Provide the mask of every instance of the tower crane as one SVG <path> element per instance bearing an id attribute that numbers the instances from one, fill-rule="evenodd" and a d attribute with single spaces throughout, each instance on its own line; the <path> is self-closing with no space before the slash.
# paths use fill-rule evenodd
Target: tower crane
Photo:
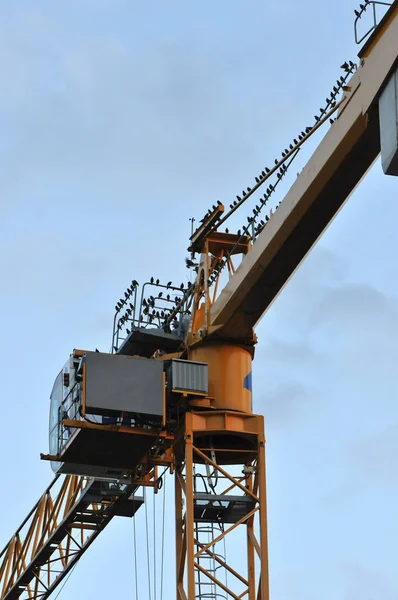
<path id="1" fill-rule="evenodd" d="M 269 599 L 264 418 L 252 412 L 252 362 L 257 339 L 253 329 L 380 153 L 384 173 L 398 176 L 398 0 L 393 2 L 379 23 L 375 22 L 358 54 L 359 63 L 347 62 L 314 123 L 302 130 L 271 167 L 267 167 L 226 207 L 219 201 L 211 207 L 189 239 L 187 266 L 196 274 L 193 284 L 179 286 L 152 278 L 141 286 L 134 279 L 116 305 L 110 353 L 74 349 L 55 381 L 51 395 L 50 422 L 50 451 L 41 458 L 50 461 L 56 477 L 0 553 L 0 600 L 47 599 L 114 516 L 133 517 L 144 503 L 142 488 L 160 489 L 165 471 L 173 473 L 175 488 L 176 599 L 185 600 L 200 598 Z M 330 127 L 279 206 L 269 210 L 276 189 L 306 140 L 326 122 Z M 221 225 L 256 193 L 265 190 L 241 230 L 235 233 L 221 232 Z M 218 549 L 225 538 L 239 535 L 245 557 L 235 566 Z M 356 14 L 356 24 L 365 10 L 374 11 L 379 2 L 367 1 Z"/>

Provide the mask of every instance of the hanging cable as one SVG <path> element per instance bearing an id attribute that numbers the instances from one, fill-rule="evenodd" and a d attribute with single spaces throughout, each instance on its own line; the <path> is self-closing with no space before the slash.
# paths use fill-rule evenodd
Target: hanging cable
<path id="1" fill-rule="evenodd" d="M 135 514 L 133 517 L 133 535 L 134 555 L 135 576 L 135 582 L 136 600 L 138 600 L 138 579 L 137 558 L 137 552 L 136 535 L 136 531 Z"/>
<path id="2" fill-rule="evenodd" d="M 54 599 L 55 600 L 59 597 L 66 584 L 68 581 L 74 570 L 77 565 L 77 562 L 72 568 L 71 570 L 67 576 L 64 582 Z"/>
<path id="3" fill-rule="evenodd" d="M 148 586 L 149 600 L 152 600 L 151 589 L 150 565 L 150 560 L 149 539 L 148 516 L 148 511 L 146 495 L 146 489 L 145 487 L 143 488 L 144 492 L 144 497 L 145 513 L 146 531 L 147 553 L 147 570 Z"/>
<path id="4" fill-rule="evenodd" d="M 161 556 L 161 581 L 160 600 L 163 600 L 163 585 L 164 563 L 164 550 L 165 528 L 165 518 L 166 496 L 166 486 L 167 480 L 166 478 L 164 482 L 163 499 L 163 504 L 162 527 L 162 540 L 161 545 L 162 543 Z"/>
<path id="5" fill-rule="evenodd" d="M 154 491 L 153 493 L 153 570 L 154 592 L 154 600 L 158 599 L 157 598 L 157 591 L 156 570 L 156 508 L 155 497 L 156 495 Z"/>

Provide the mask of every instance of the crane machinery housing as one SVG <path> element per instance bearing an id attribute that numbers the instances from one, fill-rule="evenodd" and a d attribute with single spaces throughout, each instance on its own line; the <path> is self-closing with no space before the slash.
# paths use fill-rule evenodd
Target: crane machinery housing
<path id="1" fill-rule="evenodd" d="M 114 516 L 133 517 L 144 503 L 142 488 L 160 489 L 166 470 L 174 475 L 175 497 L 176 599 L 181 600 L 232 598 L 254 600 L 269 600 L 264 418 L 252 412 L 252 363 L 256 338 L 254 327 L 380 153 L 384 173 L 398 176 L 398 0 L 394 1 L 362 39 L 358 65 L 348 61 L 313 125 L 302 131 L 271 168 L 267 168 L 226 208 L 220 201 L 211 207 L 189 239 L 187 266 L 195 272 L 194 284 L 177 286 L 151 279 L 140 286 L 134 279 L 115 306 L 111 353 L 74 349 L 55 381 L 51 395 L 49 453 L 41 456 L 51 462 L 55 478 L 0 554 L 0 600 L 47 599 Z M 327 132 L 281 203 L 261 220 L 260 216 L 305 141 L 326 122 L 331 122 Z M 242 229 L 235 233 L 221 232 L 219 226 L 262 186 L 266 190 Z M 234 565 L 219 549 L 227 536 L 240 535 L 244 558 Z M 356 14 L 355 27 L 362 14 L 386 3 L 367 1 Z M 225 285 L 220 284 L 224 273 L 229 277 Z"/>

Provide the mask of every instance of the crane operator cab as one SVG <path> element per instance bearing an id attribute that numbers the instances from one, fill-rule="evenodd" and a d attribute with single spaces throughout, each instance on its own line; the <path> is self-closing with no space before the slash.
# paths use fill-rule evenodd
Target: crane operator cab
<path id="1" fill-rule="evenodd" d="M 53 470 L 57 473 L 67 473 L 82 474 L 98 478 L 119 479 L 145 455 L 158 437 L 163 423 L 165 392 L 163 365 L 161 361 L 95 352 L 74 351 L 55 380 L 51 394 L 49 426 L 49 456 Z"/>
<path id="2" fill-rule="evenodd" d="M 178 359 L 164 360 L 149 359 L 135 356 L 74 350 L 55 380 L 51 394 L 49 426 L 49 455 L 42 455 L 43 459 L 50 460 L 53 472 L 82 475 L 110 480 L 122 480 L 153 451 L 162 453 L 171 442 L 172 436 L 167 433 L 171 422 L 169 417 L 181 395 L 204 398 L 208 395 L 208 364 Z M 166 406 L 169 415 L 166 421 Z"/>

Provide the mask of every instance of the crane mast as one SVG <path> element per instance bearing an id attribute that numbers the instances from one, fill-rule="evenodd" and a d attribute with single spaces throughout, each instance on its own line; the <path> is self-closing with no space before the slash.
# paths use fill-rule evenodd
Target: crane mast
<path id="1" fill-rule="evenodd" d="M 359 53 L 359 66 L 346 62 L 344 75 L 314 127 L 308 128 L 273 167 L 262 172 L 255 185 L 230 205 L 228 212 L 220 201 L 210 209 L 190 238 L 188 266 L 196 271 L 194 284 L 177 287 L 151 279 L 140 288 L 135 279 L 116 306 L 111 354 L 75 349 L 53 385 L 50 424 L 50 453 L 41 457 L 52 462 L 56 477 L 0 554 L 0 600 L 48 598 L 114 516 L 133 517 L 145 501 L 139 491 L 146 486 L 158 492 L 166 469 L 174 476 L 175 502 L 176 600 L 230 599 L 269 600 L 266 486 L 266 459 L 264 417 L 252 412 L 252 363 L 256 341 L 254 327 L 381 152 L 383 168 L 387 174 L 398 175 L 398 0 L 394 1 Z M 253 217 L 238 233 L 220 232 L 220 225 L 262 185 L 268 185 L 266 195 L 253 212 L 256 218 L 274 190 L 271 178 L 277 172 L 279 181 L 308 136 L 330 118 L 332 125 L 276 211 L 258 225 Z M 234 546 L 239 538 L 239 556 L 229 557 L 226 548 L 229 539 Z M 228 282 L 222 285 L 223 274 L 228 273 Z"/>

